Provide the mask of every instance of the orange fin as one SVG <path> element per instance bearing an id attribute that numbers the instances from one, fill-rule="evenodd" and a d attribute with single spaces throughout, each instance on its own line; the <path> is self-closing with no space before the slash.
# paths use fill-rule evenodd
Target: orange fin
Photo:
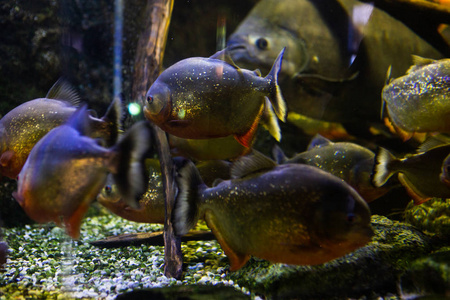
<path id="1" fill-rule="evenodd" d="M 419 205 L 431 199 L 432 199 L 432 197 L 425 195 L 418 190 L 417 189 L 404 174 L 400 173 L 398 176 L 398 178 L 400 182 L 405 188 L 408 194 L 413 198 L 414 202 L 415 205 Z"/>
<path id="2" fill-rule="evenodd" d="M 205 212 L 205 220 L 208 226 L 214 234 L 230 262 L 230 271 L 234 271 L 238 270 L 243 267 L 250 258 L 249 254 L 238 253 L 231 248 L 226 241 L 215 224 L 214 218 L 211 212 Z"/>
<path id="3" fill-rule="evenodd" d="M 260 121 L 264 110 L 264 105 L 261 105 L 260 110 L 257 116 L 248 131 L 242 135 L 235 134 L 234 136 L 237 141 L 242 145 L 247 148 L 251 147 Z"/>
<path id="4" fill-rule="evenodd" d="M 81 222 L 83 218 L 89 207 L 89 203 L 81 203 L 80 205 L 75 211 L 68 219 L 64 218 L 64 221 L 66 232 L 70 237 L 76 240 L 79 238 L 80 232 Z"/>
<path id="5" fill-rule="evenodd" d="M 398 136 L 405 142 L 412 138 L 414 136 L 414 132 L 409 132 L 402 129 L 395 125 L 391 120 L 389 116 L 384 118 L 384 124 L 388 127 L 390 131 Z"/>

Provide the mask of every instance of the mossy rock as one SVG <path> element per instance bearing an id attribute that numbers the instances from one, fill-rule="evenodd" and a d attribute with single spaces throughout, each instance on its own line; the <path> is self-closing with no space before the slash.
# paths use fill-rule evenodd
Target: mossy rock
<path id="1" fill-rule="evenodd" d="M 450 236 L 450 199 L 434 198 L 420 205 L 414 205 L 413 200 L 409 203 L 404 212 L 405 221 L 424 231 L 442 236 Z"/>
<path id="2" fill-rule="evenodd" d="M 450 247 L 447 246 L 425 257 L 417 259 L 412 263 L 411 267 L 402 278 L 402 290 L 408 294 L 425 294 L 446 295 L 450 295 Z"/>
<path id="3" fill-rule="evenodd" d="M 372 224 L 375 234 L 371 243 L 343 257 L 321 265 L 313 266 L 293 266 L 281 264 L 273 264 L 253 258 L 243 269 L 230 274 L 231 279 L 255 293 L 270 298 L 292 299 L 296 298 L 305 299 L 341 299 L 379 296 L 396 294 L 399 279 L 405 272 L 413 261 L 426 255 L 435 249 L 435 238 L 421 232 L 408 224 L 391 220 L 382 216 L 372 216 Z"/>

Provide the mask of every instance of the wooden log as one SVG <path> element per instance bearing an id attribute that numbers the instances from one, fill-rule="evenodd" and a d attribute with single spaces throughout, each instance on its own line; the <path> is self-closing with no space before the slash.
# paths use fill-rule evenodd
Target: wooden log
<path id="1" fill-rule="evenodd" d="M 99 240 L 90 242 L 91 245 L 101 248 L 116 248 L 121 247 L 145 245 L 154 246 L 164 246 L 164 231 L 156 231 L 158 232 L 145 233 L 147 232 L 139 233 L 127 234 L 123 234 L 116 236 L 112 236 Z M 209 231 L 197 230 L 199 231 L 191 231 L 187 234 L 181 237 L 181 242 L 194 241 L 198 241 L 215 240 L 215 236 Z"/>
<path id="2" fill-rule="evenodd" d="M 145 97 L 147 90 L 160 74 L 162 67 L 163 56 L 173 7 L 173 0 L 148 0 L 144 19 L 144 30 L 139 39 L 136 54 L 134 67 L 135 71 L 133 75 L 132 99 L 144 106 Z M 175 192 L 176 186 L 173 174 L 173 166 L 166 135 L 159 127 L 153 125 L 153 128 L 158 154 L 160 161 L 165 197 L 165 207 L 166 215 L 164 227 L 165 255 L 165 267 L 164 272 L 167 277 L 181 278 L 182 270 L 182 264 L 181 241 L 179 237 L 175 236 L 170 217 L 175 199 Z"/>

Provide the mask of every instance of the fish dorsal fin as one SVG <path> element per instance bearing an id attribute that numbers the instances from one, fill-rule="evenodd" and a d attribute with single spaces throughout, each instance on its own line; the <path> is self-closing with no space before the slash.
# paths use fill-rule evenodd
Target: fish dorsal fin
<path id="1" fill-rule="evenodd" d="M 282 164 L 286 161 L 288 160 L 288 159 L 285 154 L 283 150 L 278 145 L 274 145 L 272 149 L 272 155 L 274 158 L 276 163 L 278 164 Z"/>
<path id="2" fill-rule="evenodd" d="M 82 135 L 89 135 L 90 129 L 89 116 L 89 112 L 86 104 L 84 104 L 73 113 L 69 118 L 65 124 L 75 129 Z"/>
<path id="3" fill-rule="evenodd" d="M 425 66 L 435 62 L 435 60 L 434 59 L 426 58 L 416 55 L 411 55 L 412 57 L 413 64 L 406 72 L 406 74 L 409 74 Z"/>
<path id="4" fill-rule="evenodd" d="M 450 138 L 442 135 L 438 135 L 438 136 L 429 137 L 425 142 L 418 147 L 417 152 L 420 153 L 425 152 L 437 147 L 450 144 Z"/>
<path id="5" fill-rule="evenodd" d="M 309 144 L 307 148 L 307 150 L 310 150 L 317 147 L 319 148 L 320 147 L 329 145 L 333 144 L 333 142 L 319 134 L 316 134 L 312 139 Z"/>
<path id="6" fill-rule="evenodd" d="M 232 179 L 242 178 L 253 173 L 259 172 L 265 170 L 271 169 L 277 166 L 276 162 L 271 159 L 258 151 L 254 150 L 249 155 L 241 157 L 241 158 L 234 162 L 232 166 L 230 171 Z"/>
<path id="7" fill-rule="evenodd" d="M 235 68 L 238 69 L 240 69 L 235 63 L 229 54 L 227 50 L 227 48 L 217 52 L 208 58 L 212 59 L 216 59 L 221 60 L 229 64 Z"/>
<path id="8" fill-rule="evenodd" d="M 63 78 L 59 78 L 52 87 L 51 87 L 46 96 L 47 99 L 53 99 L 58 100 L 65 101 L 71 104 L 76 107 L 80 106 L 81 101 L 78 92 Z"/>
<path id="9" fill-rule="evenodd" d="M 253 72 L 254 74 L 260 77 L 262 76 L 262 74 L 260 70 L 259 69 L 255 69 Z"/>

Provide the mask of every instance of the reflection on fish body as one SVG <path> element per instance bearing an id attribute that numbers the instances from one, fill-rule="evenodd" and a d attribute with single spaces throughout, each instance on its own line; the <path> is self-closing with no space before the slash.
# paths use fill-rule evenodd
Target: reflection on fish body
<path id="1" fill-rule="evenodd" d="M 187 233 L 196 223 L 199 218 L 204 218 L 230 261 L 232 271 L 242 267 L 252 255 L 275 262 L 304 265 L 319 264 L 344 255 L 364 245 L 370 241 L 373 232 L 370 226 L 370 211 L 364 200 L 348 185 L 340 179 L 315 167 L 299 164 L 276 165 L 273 161 L 256 156 L 242 158 L 233 165 L 232 170 L 233 179 L 224 181 L 209 189 L 205 186 L 192 162 L 188 161 L 178 164 L 178 181 L 179 191 L 172 217 L 175 231 L 179 236 Z"/>
<path id="2" fill-rule="evenodd" d="M 97 197 L 97 201 L 113 213 L 121 217 L 135 222 L 164 224 L 165 216 L 164 189 L 163 191 L 162 177 L 159 160 L 155 159 L 146 159 L 146 167 L 149 172 L 149 178 L 147 191 L 142 196 L 139 201 L 139 207 L 135 208 L 128 205 L 119 192 L 111 176 L 109 175 L 105 186 Z M 197 166 L 203 181 L 209 186 L 213 185 L 214 181 L 219 180 L 226 180 L 230 178 L 230 163 L 223 161 L 207 161 L 199 164 Z"/>
<path id="3" fill-rule="evenodd" d="M 49 91 L 46 98 L 40 98 L 28 101 L 15 108 L 6 114 L 0 121 L 0 175 L 6 176 L 15 179 L 23 166 L 33 146 L 47 133 L 52 129 L 64 123 L 76 110 L 79 104 L 79 97 L 65 81 L 60 79 Z M 119 127 L 119 120 L 122 115 L 122 105 L 120 99 L 116 99 L 111 105 L 104 117 L 99 119 L 90 115 L 89 119 L 93 126 L 92 137 L 100 137 L 106 140 L 108 145 L 114 144 L 117 138 Z"/>
<path id="4" fill-rule="evenodd" d="M 301 0 L 263 0 L 258 3 L 230 37 L 227 44 L 230 55 L 238 65 L 247 68 L 260 68 L 263 72 L 267 69 L 282 47 L 286 47 L 280 78 L 280 84 L 290 112 L 294 112 L 314 118 L 335 122 L 379 122 L 380 94 L 385 82 L 385 73 L 390 64 L 397 76 L 404 73 L 411 63 L 410 54 L 441 59 L 441 54 L 402 23 L 376 7 L 367 7 L 368 4 L 354 0 L 321 1 Z"/>
<path id="5" fill-rule="evenodd" d="M 450 153 L 450 144 L 428 148 L 425 144 L 425 147 L 421 147 L 419 153 L 414 155 L 410 155 L 404 158 L 397 158 L 387 150 L 380 147 L 375 159 L 376 163 L 374 168 L 373 181 L 375 186 L 380 187 L 387 182 L 390 177 L 399 172 L 398 178 L 408 193 L 414 200 L 415 204 L 420 204 L 429 200 L 434 197 L 441 198 L 450 198 L 450 187 L 441 181 L 441 175 L 443 163 L 446 158 Z"/>
<path id="6" fill-rule="evenodd" d="M 285 158 L 281 149 L 276 150 L 274 155 L 279 163 L 299 163 L 311 165 L 317 167 L 334 175 L 344 180 L 358 192 L 366 202 L 370 202 L 382 196 L 396 185 L 387 185 L 380 187 L 374 187 L 371 181 L 371 176 L 374 165 L 374 160 L 375 154 L 369 149 L 354 143 L 348 142 L 338 142 L 334 143 L 320 135 L 316 135 L 312 140 L 306 152 L 300 153 L 289 159 Z"/>
<path id="7" fill-rule="evenodd" d="M 67 234 L 74 238 L 78 238 L 81 221 L 91 202 L 97 195 L 104 185 L 108 172 L 112 173 L 121 192 L 129 205 L 135 206 L 136 197 L 145 191 L 147 181 L 143 164 L 144 157 L 149 149 L 151 132 L 146 122 L 139 123 L 132 127 L 122 139 L 114 146 L 108 149 L 99 145 L 97 140 L 87 137 L 92 130 L 90 125 L 88 112 L 84 105 L 74 113 L 66 123 L 53 129 L 40 140 L 32 150 L 24 166 L 19 174 L 17 191 L 12 194 L 30 218 L 41 223 L 53 221 L 59 225 L 64 222 Z"/>
<path id="8" fill-rule="evenodd" d="M 397 127 L 406 132 L 450 132 L 450 68 L 450 59 L 432 60 L 414 56 L 414 65 L 407 71 L 406 75 L 393 80 L 383 88 L 382 97 L 387 109 L 388 115 L 392 123 Z"/>
<path id="9" fill-rule="evenodd" d="M 286 116 L 286 108 L 278 86 L 277 79 L 283 55 L 283 49 L 275 60 L 272 69 L 266 77 L 261 77 L 259 71 L 251 71 L 236 67 L 223 50 L 208 58 L 195 57 L 183 60 L 166 69 L 151 86 L 147 94 L 147 102 L 144 108 L 144 113 L 146 117 L 167 132 L 182 138 L 194 139 L 217 138 L 232 135 L 245 147 L 250 147 L 259 122 L 266 121 L 270 132 L 278 141 L 281 137 L 280 132 L 272 106 L 278 118 L 284 121 Z M 271 117 L 263 118 L 263 114 Z"/>

